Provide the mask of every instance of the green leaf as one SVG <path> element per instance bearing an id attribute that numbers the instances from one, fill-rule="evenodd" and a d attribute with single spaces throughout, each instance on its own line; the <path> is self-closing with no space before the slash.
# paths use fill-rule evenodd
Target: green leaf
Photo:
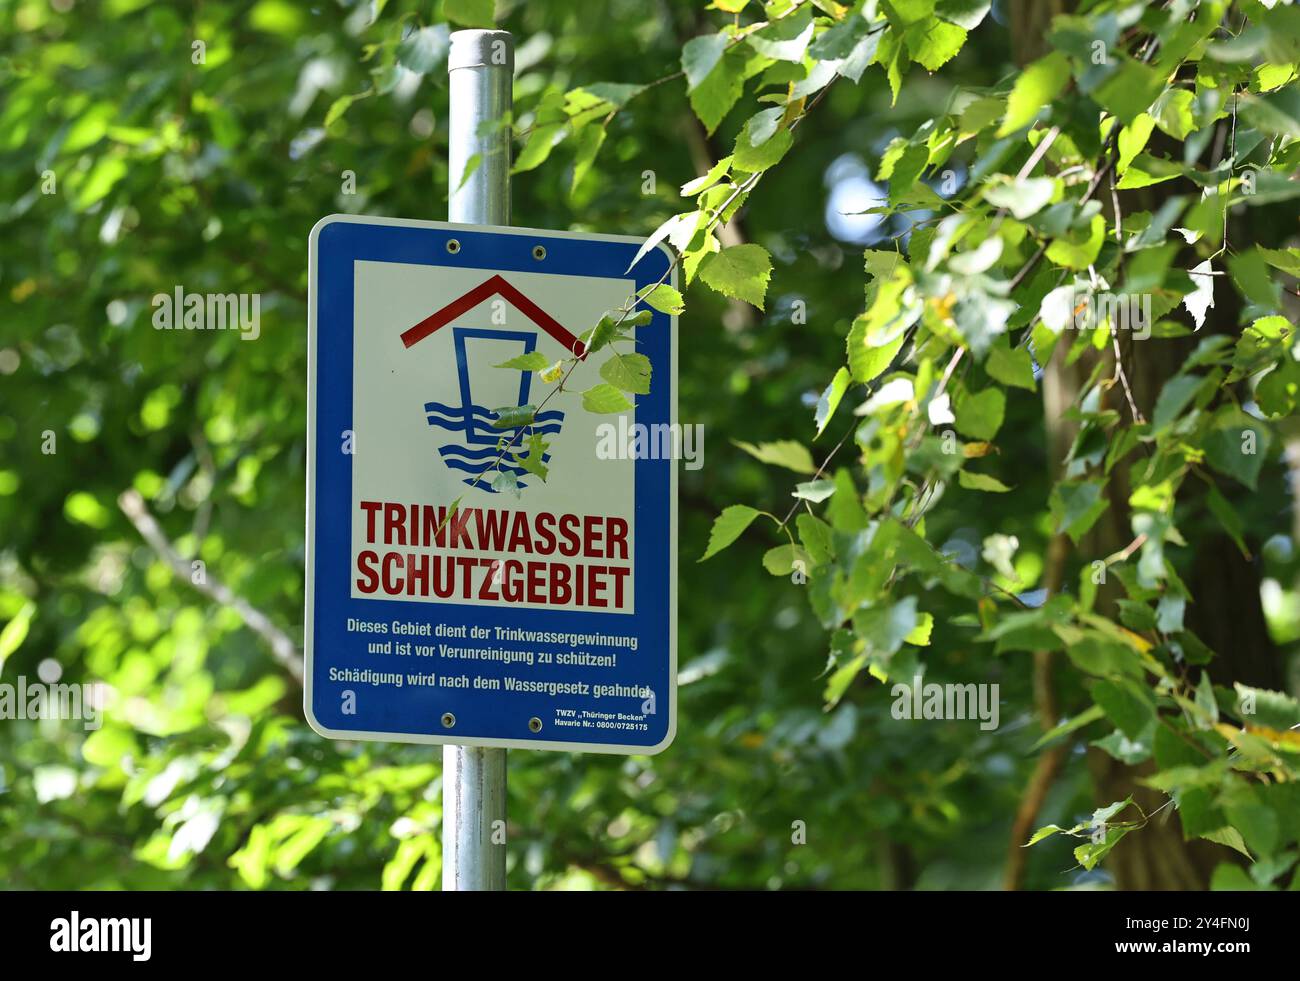
<path id="1" fill-rule="evenodd" d="M 991 9 L 991 0 L 938 0 L 936 7 L 937 14 L 945 20 L 957 25 L 969 31 L 974 30 L 984 19 Z"/>
<path id="2" fill-rule="evenodd" d="M 729 36 L 724 33 L 709 34 L 689 39 L 682 48 L 681 63 L 687 82 L 687 91 L 691 92 L 701 85 L 721 61 L 730 41 Z"/>
<path id="3" fill-rule="evenodd" d="M 859 654 L 846 663 L 835 670 L 828 679 L 824 693 L 825 707 L 828 711 L 835 707 L 839 702 L 857 676 L 867 664 L 867 655 Z"/>
<path id="4" fill-rule="evenodd" d="M 1184 169 L 1179 165 L 1170 161 L 1154 157 L 1141 152 L 1127 168 L 1122 178 L 1116 185 L 1118 189 L 1138 189 L 1158 184 L 1184 175 Z"/>
<path id="5" fill-rule="evenodd" d="M 743 92 L 743 59 L 733 55 L 727 55 L 717 62 L 716 67 L 700 82 L 689 90 L 689 99 L 693 110 L 704 126 L 707 134 L 711 135 L 723 119 L 740 98 Z"/>
<path id="6" fill-rule="evenodd" d="M 534 420 L 537 411 L 535 406 L 531 404 L 508 406 L 493 410 L 497 417 L 491 423 L 496 429 L 511 429 L 531 425 Z"/>
<path id="7" fill-rule="evenodd" d="M 854 320 L 846 342 L 849 365 L 853 379 L 864 384 L 873 380 L 886 370 L 901 349 L 906 337 L 905 331 L 899 328 L 890 339 L 871 344 L 868 338 L 872 318 L 864 314 Z"/>
<path id="8" fill-rule="evenodd" d="M 904 642 L 914 646 L 929 646 L 933 628 L 934 618 L 932 614 L 927 612 L 921 612 L 915 628 L 905 637 Z"/>
<path id="9" fill-rule="evenodd" d="M 825 522 L 810 513 L 802 512 L 795 519 L 800 541 L 814 563 L 819 565 L 831 560 L 835 554 L 835 549 L 832 528 Z"/>
<path id="10" fill-rule="evenodd" d="M 1229 382 L 1252 375 L 1265 368 L 1278 367 L 1283 370 L 1294 364 L 1294 360 L 1284 355 L 1293 345 L 1295 329 L 1283 316 L 1269 316 L 1256 319 L 1243 333 L 1236 345 L 1233 358 L 1233 371 Z"/>
<path id="11" fill-rule="evenodd" d="M 602 414 L 610 414 L 623 412 L 634 407 L 632 403 L 620 389 L 609 383 L 603 383 L 595 386 L 583 392 L 583 408 L 590 412 Z"/>
<path id="12" fill-rule="evenodd" d="M 554 148 L 561 143 L 570 132 L 568 125 L 553 123 L 535 123 L 527 140 L 512 168 L 512 173 L 523 173 L 536 168 L 546 161 Z"/>
<path id="13" fill-rule="evenodd" d="M 703 175 L 688 182 L 680 188 L 681 197 L 692 197 L 713 186 L 727 173 L 732 163 L 732 157 L 728 156 L 720 160 L 708 171 Z"/>
<path id="14" fill-rule="evenodd" d="M 1249 92 L 1241 92 L 1241 114 L 1247 122 L 1260 131 L 1293 140 L 1300 139 L 1300 100 L 1296 96 L 1296 87 L 1293 83 L 1280 91 L 1258 96 Z"/>
<path id="15" fill-rule="evenodd" d="M 570 194 L 574 193 L 584 178 L 589 173 L 606 138 L 606 129 L 604 125 L 588 125 L 581 130 L 577 138 L 577 149 L 570 188 Z"/>
<path id="16" fill-rule="evenodd" d="M 498 470 L 491 484 L 493 490 L 498 493 L 507 492 L 513 492 L 517 499 L 522 497 L 522 490 L 519 486 L 517 475 L 511 470 Z"/>
<path id="17" fill-rule="evenodd" d="M 807 53 L 814 61 L 831 61 L 848 57 L 870 28 L 870 23 L 855 10 L 846 15 L 843 19 L 829 27 L 813 41 Z"/>
<path id="18" fill-rule="evenodd" d="M 1194 700 L 1195 704 L 1203 713 L 1210 724 L 1218 723 L 1219 717 L 1219 712 L 1212 682 L 1208 672 L 1203 672 L 1201 678 L 1196 687 Z"/>
<path id="19" fill-rule="evenodd" d="M 889 105 L 893 107 L 898 104 L 898 94 L 902 89 L 902 74 L 909 63 L 905 46 L 897 31 L 885 31 L 880 36 L 880 42 L 876 46 L 875 60 L 885 71 L 885 78 L 889 83 Z"/>
<path id="20" fill-rule="evenodd" d="M 806 6 L 801 10 L 774 22 L 747 37 L 747 43 L 760 54 L 774 60 L 798 63 L 802 60 L 814 33 L 811 10 Z"/>
<path id="21" fill-rule="evenodd" d="M 619 389 L 636 394 L 644 395 L 649 394 L 650 388 L 652 365 L 648 357 L 639 353 L 621 354 L 615 353 L 601 366 L 600 373 L 602 378 Z"/>
<path id="22" fill-rule="evenodd" d="M 671 315 L 679 315 L 685 310 L 684 301 L 681 293 L 672 286 L 665 283 L 654 285 L 640 300 L 657 311 Z"/>
<path id="23" fill-rule="evenodd" d="M 1102 718 L 1104 714 L 1100 706 L 1092 705 L 1087 709 L 1070 719 L 1056 726 L 1039 738 L 1031 748 L 1031 751 L 1035 751 L 1062 736 L 1071 733 L 1088 725 Z"/>
<path id="24" fill-rule="evenodd" d="M 1099 480 L 1084 481 L 1063 481 L 1054 487 L 1050 496 L 1050 507 L 1057 531 L 1067 533 L 1077 543 L 1083 534 L 1087 532 L 1106 509 L 1107 501 L 1103 494 L 1103 482 Z"/>
<path id="25" fill-rule="evenodd" d="M 1116 166 L 1116 174 L 1122 177 L 1135 157 L 1144 149 L 1155 126 L 1155 120 L 1147 113 L 1140 113 L 1132 122 L 1122 127 L 1118 136 L 1118 156 Z"/>
<path id="26" fill-rule="evenodd" d="M 1255 247 L 1230 256 L 1228 262 L 1231 278 L 1243 296 L 1266 309 L 1280 310 L 1279 287 L 1277 279 L 1272 273 L 1260 249 Z"/>
<path id="27" fill-rule="evenodd" d="M 886 36 L 883 30 L 875 27 L 861 34 L 847 55 L 828 63 L 833 65 L 837 75 L 850 79 L 855 85 L 859 82 L 864 71 L 877 58 L 882 38 Z M 851 18 L 861 24 L 866 25 L 865 18 Z"/>
<path id="28" fill-rule="evenodd" d="M 29 601 L 21 607 L 0 632 L 0 669 L 2 669 L 7 658 L 15 652 L 22 644 L 28 635 L 31 621 L 36 611 L 36 604 Z"/>
<path id="29" fill-rule="evenodd" d="M 1158 127 L 1164 132 L 1178 140 L 1183 140 L 1196 128 L 1193 114 L 1194 96 L 1190 90 L 1174 88 L 1169 88 L 1159 97 L 1151 108 L 1151 115 Z M 1144 114 L 1138 114 L 1134 122 Z"/>
<path id="30" fill-rule="evenodd" d="M 1105 737 L 1092 741 L 1091 745 L 1102 750 L 1117 760 L 1131 766 L 1135 766 L 1149 759 L 1151 755 L 1151 748 L 1148 741 L 1140 740 L 1132 740 L 1116 729 Z"/>
<path id="31" fill-rule="evenodd" d="M 819 503 L 830 497 L 836 491 L 836 485 L 833 480 L 825 479 L 810 481 L 797 484 L 792 496 L 815 503 Z"/>
<path id="32" fill-rule="evenodd" d="M 1095 262 L 1105 238 L 1106 222 L 1102 215 L 1096 214 L 1085 231 L 1075 230 L 1062 237 L 1056 238 L 1049 246 L 1046 253 L 1047 258 L 1058 266 L 1073 270 L 1083 270 Z"/>
<path id="33" fill-rule="evenodd" d="M 1254 724 L 1282 730 L 1300 727 L 1300 702 L 1286 693 L 1253 687 L 1235 681 L 1234 687 L 1237 698 L 1236 711 L 1239 719 Z"/>
<path id="34" fill-rule="evenodd" d="M 1051 105 L 1070 79 L 1070 62 L 1062 52 L 1053 52 L 1026 67 L 1018 76 L 1008 99 L 1006 113 L 996 136 L 1000 137 L 1009 135 L 1030 123 L 1042 109 Z"/>
<path id="35" fill-rule="evenodd" d="M 318 846 L 335 826 L 332 819 L 321 817 L 307 817 L 301 826 L 284 840 L 276 850 L 273 864 L 277 873 L 282 876 L 289 876 L 308 854 Z"/>
<path id="36" fill-rule="evenodd" d="M 1200 838 L 1234 849 L 1253 862 L 1255 857 L 1250 853 L 1241 834 L 1234 828 L 1226 826 L 1215 831 L 1207 832 L 1199 835 Z M 1222 886 L 1216 886 L 1212 884 L 1212 888 L 1222 888 Z M 1218 868 L 1214 878 L 1218 879 Z M 1254 888 L 1249 884 L 1243 888 Z M 1221 865 L 1219 869 L 1226 868 Z"/>
<path id="37" fill-rule="evenodd" d="M 546 357 L 538 351 L 531 351 L 517 356 L 505 362 L 495 365 L 496 368 L 517 370 L 531 372 L 539 371 L 547 367 L 549 363 Z"/>
<path id="38" fill-rule="evenodd" d="M 1077 861 L 1087 870 L 1091 871 L 1119 841 L 1133 829 L 1129 827 L 1113 827 L 1106 827 L 1102 841 L 1083 844 L 1074 849 L 1074 855 Z"/>
<path id="39" fill-rule="evenodd" d="M 903 149 L 901 154 L 886 163 L 882 161 L 882 173 L 888 173 L 889 187 L 888 191 L 890 205 L 896 205 L 905 200 L 908 194 L 914 190 L 917 181 L 928 163 L 930 153 L 927 147 L 919 145 L 908 145 Z"/>
<path id="40" fill-rule="evenodd" d="M 763 566 L 771 574 L 775 576 L 789 576 L 797 569 L 806 574 L 811 564 L 808 554 L 797 545 L 785 544 L 773 548 L 766 552 L 763 558 Z"/>
<path id="41" fill-rule="evenodd" d="M 958 53 L 966 41 L 967 33 L 963 28 L 939 19 L 929 19 L 912 24 L 904 33 L 904 39 L 913 60 L 931 71 L 936 71 Z"/>
<path id="42" fill-rule="evenodd" d="M 936 0 L 889 0 L 888 9 L 891 15 L 891 22 L 910 25 L 930 18 L 935 10 Z"/>
<path id="43" fill-rule="evenodd" d="M 392 859 L 384 866 L 381 875 L 381 890 L 386 891 L 400 891 L 415 866 L 425 855 L 427 847 L 424 837 L 414 836 L 400 841 Z"/>
<path id="44" fill-rule="evenodd" d="M 450 46 L 450 33 L 445 23 L 416 29 L 397 46 L 397 62 L 409 70 L 421 74 L 426 74 L 438 68 L 445 62 Z"/>
<path id="45" fill-rule="evenodd" d="M 816 472 L 816 467 L 809 450 L 802 444 L 791 440 L 773 441 L 756 445 L 741 441 L 733 441 L 736 446 L 763 463 L 784 467 L 798 473 L 812 474 Z"/>
<path id="46" fill-rule="evenodd" d="M 745 505 L 733 505 L 724 509 L 712 526 L 707 550 L 698 561 L 704 561 L 731 545 L 762 512 Z"/>
<path id="47" fill-rule="evenodd" d="M 1207 379 L 1193 375 L 1179 374 L 1168 380 L 1164 385 L 1154 407 L 1152 423 L 1155 431 L 1159 432 L 1172 424 L 1192 401 Z"/>
<path id="48" fill-rule="evenodd" d="M 472 28 L 491 28 L 495 25 L 494 16 L 494 0 L 444 0 L 443 15 L 447 20 Z"/>
<path id="49" fill-rule="evenodd" d="M 1270 855 L 1277 846 L 1279 830 L 1277 815 L 1269 808 L 1250 796 L 1244 796 L 1239 800 L 1230 801 L 1226 806 L 1225 811 L 1229 822 L 1240 834 L 1248 848 L 1258 856 L 1263 857 Z"/>
<path id="50" fill-rule="evenodd" d="M 1161 597 L 1157 605 L 1156 616 L 1156 629 L 1162 633 L 1174 633 L 1182 631 L 1186 604 L 1186 598 L 1169 593 Z"/>
<path id="51" fill-rule="evenodd" d="M 1256 489 L 1257 480 L 1272 440 L 1269 426 L 1233 406 L 1225 406 L 1216 413 L 1211 429 L 1204 441 L 1206 460 L 1214 469 L 1239 481 L 1252 490 Z"/>
<path id="52" fill-rule="evenodd" d="M 1038 829 L 1022 847 L 1029 847 L 1041 841 L 1058 833 L 1062 833 L 1066 830 L 1054 824 L 1051 824 Z"/>
<path id="53" fill-rule="evenodd" d="M 1244 526 L 1240 517 L 1237 512 L 1217 488 L 1211 485 L 1207 493 L 1207 503 L 1212 514 L 1216 517 L 1223 528 L 1232 539 L 1244 556 L 1249 558 L 1251 554 L 1243 538 Z"/>
<path id="54" fill-rule="evenodd" d="M 1117 71 L 1112 74 L 1091 94 L 1096 101 L 1116 116 L 1125 124 L 1131 124 L 1142 113 L 1152 106 L 1164 87 L 1164 79 L 1151 67 L 1136 61 L 1126 59 Z"/>
<path id="55" fill-rule="evenodd" d="M 833 416 L 850 384 L 851 378 L 848 368 L 840 367 L 831 382 L 820 396 L 815 411 L 816 436 L 820 436 Z"/>
<path id="56" fill-rule="evenodd" d="M 984 474 L 961 470 L 958 473 L 958 480 L 961 487 L 984 492 L 1005 493 L 1012 489 L 995 478 Z"/>
<path id="57" fill-rule="evenodd" d="M 987 127 L 1005 114 L 1006 100 L 989 96 L 976 99 L 963 109 L 958 117 L 959 133 L 963 138 L 982 133 Z"/>
<path id="58" fill-rule="evenodd" d="M 992 440 L 996 435 L 1002 424 L 1005 413 L 1005 395 L 997 388 L 989 388 L 975 394 L 960 390 L 954 406 L 955 424 L 958 431 L 973 438 L 985 441 Z"/>
<path id="59" fill-rule="evenodd" d="M 1137 739 L 1155 718 L 1155 710 L 1145 693 L 1140 691 L 1136 685 L 1127 681 L 1098 680 L 1092 688 L 1092 699 L 1100 706 L 1107 719 L 1131 739 Z"/>
<path id="60" fill-rule="evenodd" d="M 126 175 L 128 168 L 125 158 L 114 155 L 101 157 L 95 165 L 86 179 L 79 187 L 76 202 L 76 209 L 81 210 L 88 208 L 109 194 L 115 185 Z"/>
<path id="61" fill-rule="evenodd" d="M 607 314 L 602 316 L 596 325 L 579 337 L 585 349 L 588 354 L 601 350 L 612 342 L 625 336 L 627 332 L 627 320 L 621 321 L 613 315 Z"/>
<path id="62" fill-rule="evenodd" d="M 538 476 L 541 480 L 546 481 L 548 473 L 548 468 L 542 459 L 550 446 L 540 433 L 533 432 L 527 437 L 527 452 L 522 455 L 517 453 L 512 454 L 514 462 L 523 469 Z"/>
<path id="63" fill-rule="evenodd" d="M 82 754 L 87 761 L 98 767 L 119 767 L 124 756 L 138 754 L 139 748 L 133 732 L 111 724 L 89 734 L 82 745 Z"/>
<path id="64" fill-rule="evenodd" d="M 1027 349 L 1019 346 L 1013 348 L 1003 342 L 994 345 L 990 350 L 985 366 L 990 377 L 1007 385 L 1033 390 L 1035 386 L 1032 359 Z"/>
<path id="65" fill-rule="evenodd" d="M 783 129 L 768 139 L 756 145 L 750 145 L 749 122 L 737 137 L 733 155 L 734 164 L 738 169 L 754 173 L 766 170 L 778 163 L 793 145 L 793 134 L 787 129 Z"/>
<path id="66" fill-rule="evenodd" d="M 698 275 L 709 286 L 726 296 L 740 299 L 762 310 L 772 266 L 769 254 L 762 246 L 747 243 L 728 247 L 706 257 L 700 265 Z"/>
<path id="67" fill-rule="evenodd" d="M 1260 888 L 1240 866 L 1232 863 L 1220 863 L 1214 870 L 1211 877 L 1210 887 L 1211 891 L 1227 891 L 1236 892 L 1257 890 Z"/>
<path id="68" fill-rule="evenodd" d="M 1056 189 L 1056 181 L 1050 177 L 1013 180 L 988 187 L 984 192 L 985 199 L 995 206 L 1010 211 L 1015 218 L 1023 220 L 1037 213 L 1051 201 Z"/>
<path id="69" fill-rule="evenodd" d="M 853 619 L 854 629 L 874 654 L 888 656 L 897 652 L 920 623 L 916 608 L 917 602 L 915 597 L 909 596 L 895 603 L 887 603 L 856 613 Z"/>

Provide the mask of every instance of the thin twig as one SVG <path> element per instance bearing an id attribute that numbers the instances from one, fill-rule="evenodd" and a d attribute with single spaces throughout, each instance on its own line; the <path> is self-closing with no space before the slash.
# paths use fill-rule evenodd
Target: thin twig
<path id="1" fill-rule="evenodd" d="M 304 680 L 303 654 L 293 640 L 267 616 L 205 571 L 199 582 L 193 577 L 191 562 L 183 557 L 161 529 L 139 492 L 129 488 L 118 497 L 118 505 L 144 539 L 171 568 L 178 578 L 189 582 L 198 591 L 221 605 L 233 609 L 247 627 L 267 642 L 276 661 L 283 666 L 300 686 Z"/>
<path id="2" fill-rule="evenodd" d="M 1116 363 L 1116 377 L 1121 382 L 1134 423 L 1143 424 L 1145 420 L 1137 407 L 1123 367 L 1121 353 L 1116 332 L 1112 329 L 1111 336 Z"/>
<path id="3" fill-rule="evenodd" d="M 742 181 L 719 207 L 709 212 L 704 231 L 709 234 L 721 223 L 731 205 L 739 198 L 753 189 L 766 171 L 757 171 Z M 503 461 L 525 430 L 531 428 L 531 423 L 526 426 L 517 427 L 514 434 L 504 446 L 496 459 L 475 478 L 470 488 L 475 487 L 488 473 L 499 470 Z M 573 362 L 558 383 L 534 409 L 534 419 L 557 393 L 563 390 L 571 375 L 588 353 L 585 342 L 583 354 L 574 357 Z M 789 126 L 790 133 L 819 104 L 831 87 L 832 79 L 805 107 Z M 677 254 L 661 277 L 645 292 L 646 296 L 659 286 L 664 284 L 681 261 L 681 255 Z M 639 302 L 634 295 L 631 303 L 626 304 L 622 314 L 612 327 L 616 330 L 625 321 Z"/>

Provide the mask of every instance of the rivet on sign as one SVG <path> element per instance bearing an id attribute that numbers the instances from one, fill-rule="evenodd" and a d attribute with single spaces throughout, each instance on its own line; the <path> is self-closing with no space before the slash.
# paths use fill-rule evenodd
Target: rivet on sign
<path id="1" fill-rule="evenodd" d="M 441 721 L 444 728 L 453 728 L 456 720 L 454 714 L 447 712 L 442 715 Z"/>
<path id="2" fill-rule="evenodd" d="M 458 240 L 454 239 L 449 239 L 446 244 L 447 251 L 451 254 L 457 254 L 460 250 L 461 246 Z"/>
<path id="3" fill-rule="evenodd" d="M 540 732 L 542 728 L 542 723 L 540 719 L 536 717 L 534 717 L 529 720 L 529 729 L 534 733 Z"/>
<path id="4" fill-rule="evenodd" d="M 545 247 L 541 245 L 536 245 L 532 251 L 533 258 L 540 261 L 546 258 L 547 253 Z"/>

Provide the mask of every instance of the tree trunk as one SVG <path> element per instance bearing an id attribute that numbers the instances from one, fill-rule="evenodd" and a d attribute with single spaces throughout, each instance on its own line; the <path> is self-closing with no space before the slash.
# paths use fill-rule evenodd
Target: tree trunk
<path id="1" fill-rule="evenodd" d="M 1235 681 L 1270 688 L 1282 688 L 1281 661 L 1267 631 L 1260 599 L 1258 572 L 1224 533 L 1207 533 L 1194 538 L 1185 527 L 1192 564 L 1182 576 L 1192 596 L 1185 624 L 1217 654 L 1208 669 L 1213 680 L 1224 685 Z M 1120 889 L 1206 889 L 1215 864 L 1233 859 L 1227 850 L 1202 840 L 1184 841 L 1179 818 L 1172 807 L 1165 807 L 1146 827 L 1121 839 L 1104 862 Z M 1237 334 L 1239 302 L 1230 285 L 1223 279 L 1216 286 L 1216 302 L 1204 327 L 1194 338 L 1135 341 L 1129 336 L 1120 337 L 1120 356 L 1138 411 L 1148 420 L 1161 388 L 1178 370 L 1197 341 L 1212 331 Z M 1043 376 L 1046 437 L 1051 459 L 1058 465 L 1074 440 L 1074 428 L 1060 417 L 1077 399 L 1099 356 L 1109 364 L 1108 375 L 1114 377 L 1115 359 L 1112 351 L 1084 357 L 1070 367 L 1065 364 L 1070 335 L 1063 337 Z M 1126 475 L 1118 465 L 1110 482 L 1110 507 L 1078 545 L 1070 565 L 1075 569 L 1123 550 L 1132 542 Z M 1131 796 L 1148 815 L 1166 803 L 1166 796 L 1137 784 L 1154 770 L 1151 764 L 1130 768 L 1099 750 L 1090 750 L 1088 762 L 1100 806 Z M 1013 52 L 1021 65 L 1045 54 L 1049 18 L 1073 5 L 1065 0 L 1012 0 Z M 1120 209 L 1155 211 L 1169 193 L 1165 184 L 1139 191 L 1121 192 Z M 1114 617 L 1123 588 L 1112 575 L 1098 591 L 1097 612 Z M 1121 384 L 1114 384 L 1103 400 L 1127 419 L 1131 411 Z M 1185 483 L 1180 501 L 1186 506 L 1204 491 L 1196 480 Z M 1112 223 L 1115 215 L 1105 188 L 1098 195 Z"/>

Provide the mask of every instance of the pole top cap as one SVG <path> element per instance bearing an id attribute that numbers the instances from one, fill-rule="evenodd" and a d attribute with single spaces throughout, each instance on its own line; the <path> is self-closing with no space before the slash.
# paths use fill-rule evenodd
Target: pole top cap
<path id="1" fill-rule="evenodd" d="M 512 36 L 509 31 L 473 29 L 456 31 L 450 35 L 450 49 L 448 59 L 448 72 L 461 68 L 486 67 L 503 68 L 513 75 L 514 63 L 514 48 Z"/>

